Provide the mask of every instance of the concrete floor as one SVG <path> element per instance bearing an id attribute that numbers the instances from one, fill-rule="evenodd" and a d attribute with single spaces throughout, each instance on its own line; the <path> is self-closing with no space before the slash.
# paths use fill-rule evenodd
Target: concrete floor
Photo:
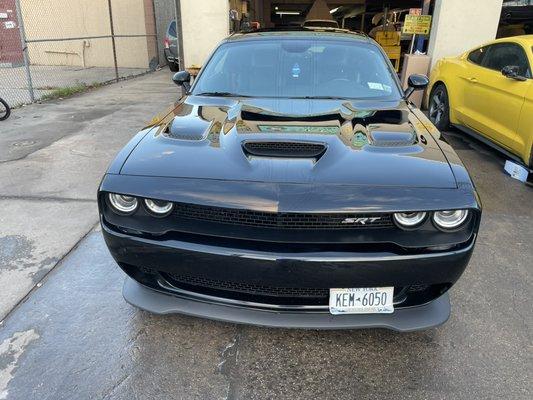
<path id="1" fill-rule="evenodd" d="M 91 230 L 98 220 L 95 196 L 99 182 L 114 154 L 142 127 L 158 112 L 167 108 L 178 97 L 178 89 L 170 80 L 172 74 L 167 70 L 155 74 L 115 84 L 66 100 L 33 105 L 14 111 L 10 118 L 0 124 L 0 320 L 10 311 L 77 242 Z"/>
<path id="2" fill-rule="evenodd" d="M 452 292 L 452 317 L 444 326 L 424 332 L 402 334 L 381 330 L 351 331 L 311 331 L 268 329 L 222 323 L 182 316 L 154 316 L 125 304 L 121 296 L 122 274 L 109 255 L 97 227 L 94 194 L 101 174 L 117 149 L 157 110 L 165 108 L 176 96 L 168 70 L 53 104 L 31 106 L 0 129 L 0 246 L 0 303 L 5 317 L 0 326 L 0 399 L 252 399 L 279 398 L 302 399 L 318 398 L 345 399 L 530 399 L 532 394 L 532 308 L 533 212 L 531 205 L 533 190 L 503 174 L 503 159 L 487 147 L 452 131 L 446 135 L 472 173 L 485 207 L 480 236 L 471 264 Z M 50 230 L 63 215 L 62 228 Z M 77 111 L 82 110 L 85 117 L 79 122 Z M 149 95 L 150 103 L 137 101 Z"/>
<path id="3" fill-rule="evenodd" d="M 34 91 L 35 100 L 39 100 L 44 95 L 52 91 L 52 89 L 76 86 L 80 84 L 92 85 L 112 81 L 115 77 L 115 72 L 114 68 L 104 67 L 90 67 L 86 68 L 71 66 L 50 66 L 32 65 L 30 69 Z M 26 71 L 24 67 L 9 67 L 5 66 L 0 68 L 0 97 L 7 101 L 9 105 L 13 107 L 31 102 L 30 94 L 28 90 L 28 83 L 26 75 Z M 148 71 L 148 65 L 147 68 L 119 68 L 119 77 L 128 77 L 138 75 Z"/>

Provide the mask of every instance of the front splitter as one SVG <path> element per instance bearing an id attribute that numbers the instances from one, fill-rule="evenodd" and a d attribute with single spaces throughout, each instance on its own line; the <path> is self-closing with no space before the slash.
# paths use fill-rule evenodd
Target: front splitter
<path id="1" fill-rule="evenodd" d="M 235 306 L 224 305 L 169 295 L 149 289 L 127 276 L 123 288 L 123 296 L 128 303 L 141 309 L 157 314 L 172 314 L 176 313 L 228 322 L 270 327 L 306 329 L 349 329 L 382 328 L 405 332 L 428 329 L 443 324 L 450 316 L 451 307 L 448 292 L 426 305 L 395 310 L 393 314 L 383 314 L 333 315 L 322 312 L 308 312 L 274 311 Z"/>

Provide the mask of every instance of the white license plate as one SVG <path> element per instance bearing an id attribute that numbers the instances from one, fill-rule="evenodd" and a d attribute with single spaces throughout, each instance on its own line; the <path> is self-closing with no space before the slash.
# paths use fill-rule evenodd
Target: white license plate
<path id="1" fill-rule="evenodd" d="M 360 314 L 383 313 L 393 313 L 394 309 L 393 302 L 394 287 L 379 287 L 377 288 L 338 288 L 330 289 L 329 309 L 331 314 L 337 315 L 342 314 Z"/>

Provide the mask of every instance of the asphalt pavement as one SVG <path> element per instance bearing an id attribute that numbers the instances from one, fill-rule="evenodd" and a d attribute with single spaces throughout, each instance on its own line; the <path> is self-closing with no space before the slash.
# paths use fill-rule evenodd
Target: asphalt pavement
<path id="1" fill-rule="evenodd" d="M 452 316 L 445 325 L 427 331 L 403 334 L 384 330 L 311 331 L 261 328 L 217 322 L 179 315 L 157 316 L 136 309 L 122 301 L 121 288 L 124 277 L 108 253 L 97 225 L 95 197 L 98 180 L 117 150 L 159 110 L 166 108 L 178 95 L 167 70 L 58 102 L 32 106 L 16 112 L 14 119 L 0 126 L 0 327 L 0 399 L 312 399 L 530 399 L 532 395 L 532 348 L 533 190 L 503 173 L 503 158 L 484 145 L 455 131 L 445 134 L 471 172 L 485 208 L 478 243 L 468 269 L 451 292 Z"/>

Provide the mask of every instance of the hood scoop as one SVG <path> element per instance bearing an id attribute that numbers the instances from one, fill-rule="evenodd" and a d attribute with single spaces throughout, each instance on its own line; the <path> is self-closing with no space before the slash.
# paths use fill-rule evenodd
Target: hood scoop
<path id="1" fill-rule="evenodd" d="M 369 133 L 369 141 L 372 146 L 379 147 L 406 147 L 415 145 L 418 141 L 418 137 L 412 128 L 410 124 L 397 125 L 392 128 L 385 126 L 389 124 L 384 124 L 380 126 L 375 126 L 369 125 L 368 129 Z"/>
<path id="2" fill-rule="evenodd" d="M 242 142 L 242 146 L 244 153 L 248 156 L 278 158 L 309 158 L 317 160 L 324 154 L 327 149 L 326 144 L 317 142 L 301 141 L 266 141 L 250 140 Z"/>

